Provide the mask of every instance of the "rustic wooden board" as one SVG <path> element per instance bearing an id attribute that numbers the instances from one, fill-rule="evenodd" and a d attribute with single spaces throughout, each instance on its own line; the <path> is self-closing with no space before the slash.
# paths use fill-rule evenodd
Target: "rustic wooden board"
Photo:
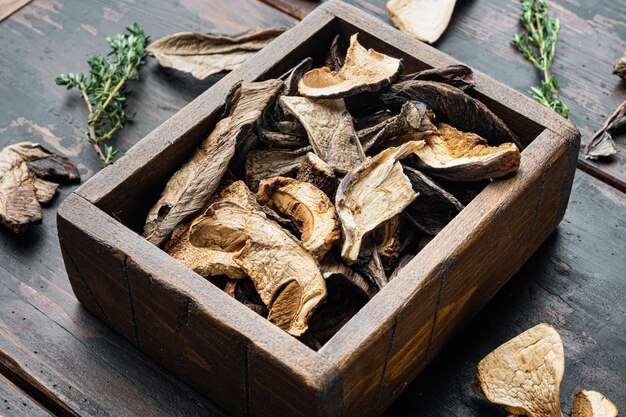
<path id="1" fill-rule="evenodd" d="M 7 417 L 49 417 L 51 414 L 44 409 L 30 398 L 9 380 L 0 374 L 0 415 Z"/>
<path id="2" fill-rule="evenodd" d="M 560 18 L 562 30 L 554 67 L 554 71 L 561 85 L 564 100 L 571 110 L 571 118 L 583 135 L 583 143 L 589 140 L 594 132 L 626 97 L 626 85 L 617 77 L 611 74 L 613 64 L 626 50 L 626 22 L 624 15 L 626 0 L 601 0 L 590 2 L 583 2 L 568 0 L 551 0 L 553 14 Z M 511 44 L 512 35 L 518 31 L 519 0 L 466 0 L 458 2 L 450 26 L 435 46 L 440 50 L 523 93 L 539 81 L 531 66 L 516 50 Z M 586 161 L 581 153 L 580 166 L 593 175 L 601 178 L 626 192 L 626 134 L 622 134 L 617 141 L 619 153 L 609 160 L 602 162 Z M 285 0 L 263 0 L 297 17 L 304 15 L 312 10 L 312 6 L 321 2 L 301 0 L 289 3 L 289 8 L 281 7 Z M 386 0 L 347 0 L 345 1 L 379 17 L 390 24 L 385 9 Z"/>
<path id="3" fill-rule="evenodd" d="M 1 22 L 12 14 L 33 0 L 0 0 L 0 22 Z"/>

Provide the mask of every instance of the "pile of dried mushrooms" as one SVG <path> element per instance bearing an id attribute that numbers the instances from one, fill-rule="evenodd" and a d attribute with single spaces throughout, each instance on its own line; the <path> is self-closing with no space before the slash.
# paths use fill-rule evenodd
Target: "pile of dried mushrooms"
<path id="1" fill-rule="evenodd" d="M 490 180 L 516 172 L 519 165 L 521 144 L 503 122 L 483 104 L 464 92 L 474 84 L 470 68 L 458 65 L 403 75 L 403 61 L 359 45 L 356 34 L 348 40 L 335 37 L 323 67 L 312 69 L 314 60 L 308 57 L 279 79 L 238 83 L 226 98 L 224 116 L 185 164 L 172 177 L 147 217 L 143 236 L 188 267 L 216 284 L 229 294 L 312 348 L 319 348 L 399 271 L 434 235 L 438 234 Z"/>

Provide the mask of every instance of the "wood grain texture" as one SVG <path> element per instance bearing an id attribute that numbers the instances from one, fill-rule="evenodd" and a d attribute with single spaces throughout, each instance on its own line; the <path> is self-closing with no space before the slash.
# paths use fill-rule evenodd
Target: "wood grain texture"
<path id="1" fill-rule="evenodd" d="M 35 402 L 9 380 L 0 375 L 0 415 L 7 417 L 48 417 L 52 415 Z"/>
<path id="2" fill-rule="evenodd" d="M 0 22 L 1 22 L 12 14 L 33 0 L 0 0 Z"/>
<path id="3" fill-rule="evenodd" d="M 561 32 L 554 68 L 554 72 L 561 85 L 563 99 L 571 110 L 570 116 L 583 135 L 583 142 L 589 140 L 604 121 L 626 97 L 626 85 L 616 76 L 611 74 L 614 62 L 626 52 L 626 22 L 624 15 L 626 0 L 599 0 L 593 1 L 551 0 L 552 13 L 561 20 Z M 519 0 L 466 0 L 458 2 L 448 29 L 435 45 L 440 50 L 526 95 L 530 86 L 539 84 L 540 79 L 531 66 L 511 44 L 512 35 L 521 30 L 518 22 Z M 619 153 L 606 161 L 598 162 L 584 159 L 581 150 L 580 164 L 585 170 L 626 192 L 626 133 L 615 137 Z M 346 2 L 375 15 L 392 25 L 385 11 L 386 0 L 346 0 Z M 291 13 L 295 18 L 308 13 L 316 2 L 301 1 L 292 3 L 291 8 L 297 8 Z M 281 0 L 263 0 L 280 8 Z"/>

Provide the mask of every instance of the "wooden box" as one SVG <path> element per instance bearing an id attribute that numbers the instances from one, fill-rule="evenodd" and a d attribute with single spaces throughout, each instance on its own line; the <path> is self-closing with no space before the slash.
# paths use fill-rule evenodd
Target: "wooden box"
<path id="1" fill-rule="evenodd" d="M 97 174 L 64 201 L 58 211 L 58 228 L 65 264 L 76 296 L 86 308 L 163 366 L 236 416 L 377 416 L 426 366 L 454 334 L 501 288 L 558 225 L 566 208 L 575 171 L 580 135 L 572 124 L 524 96 L 477 72 L 474 95 L 501 117 L 526 145 L 517 176 L 489 184 L 424 250 L 325 345 L 317 353 L 285 333 L 139 236 L 145 215 L 159 195 L 166 181 L 211 129 L 219 115 L 228 90 L 239 80 L 256 80 L 279 77 L 306 56 L 313 56 L 319 66 L 334 34 L 359 32 L 361 44 L 403 59 L 406 72 L 456 63 L 454 59 L 405 35 L 361 11 L 338 1 L 324 4 L 295 27 L 226 77 L 138 143 L 113 166 Z"/>

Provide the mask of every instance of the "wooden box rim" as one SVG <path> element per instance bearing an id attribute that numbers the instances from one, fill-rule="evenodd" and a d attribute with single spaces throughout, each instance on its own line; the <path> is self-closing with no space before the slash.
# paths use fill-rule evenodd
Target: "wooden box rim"
<path id="1" fill-rule="evenodd" d="M 215 317 L 299 377 L 303 384 L 321 390 L 333 383 L 338 369 L 348 366 L 356 352 L 367 348 L 368 342 L 384 323 L 393 327 L 394 314 L 413 298 L 419 290 L 444 272 L 457 253 L 469 242 L 480 237 L 481 227 L 497 215 L 500 204 L 517 197 L 529 177 L 540 175 L 540 167 L 550 163 L 551 153 L 538 154 L 532 145 L 538 142 L 549 143 L 554 151 L 565 143 L 577 140 L 579 133 L 571 123 L 528 98 L 475 70 L 476 91 L 498 104 L 540 125 L 543 131 L 524 151 L 520 171 L 515 177 L 490 184 L 439 234 L 413 259 L 409 265 L 317 352 L 287 334 L 230 297 L 197 274 L 181 265 L 167 254 L 112 217 L 115 210 L 103 210 L 110 196 L 131 182 L 140 183 L 143 166 L 155 157 L 166 153 L 184 139 L 184 135 L 217 115 L 231 86 L 240 80 L 252 80 L 262 78 L 279 62 L 285 61 L 293 47 L 293 41 L 304 42 L 337 19 L 429 65 L 460 63 L 434 48 L 412 39 L 377 19 L 352 6 L 333 0 L 320 6 L 289 32 L 290 36 L 281 36 L 239 68 L 229 74 L 132 147 L 116 164 L 99 172 L 68 197 L 59 208 L 57 215 L 72 222 L 100 242 L 119 249 L 146 271 L 160 277 L 166 277 L 164 284 L 184 293 L 204 312 Z M 444 243 L 451 249 L 447 253 L 437 249 Z M 429 274 L 434 268 L 443 271 L 438 274 Z M 431 336 L 436 326 L 436 309 Z M 429 282 L 421 277 L 431 277 Z"/>

